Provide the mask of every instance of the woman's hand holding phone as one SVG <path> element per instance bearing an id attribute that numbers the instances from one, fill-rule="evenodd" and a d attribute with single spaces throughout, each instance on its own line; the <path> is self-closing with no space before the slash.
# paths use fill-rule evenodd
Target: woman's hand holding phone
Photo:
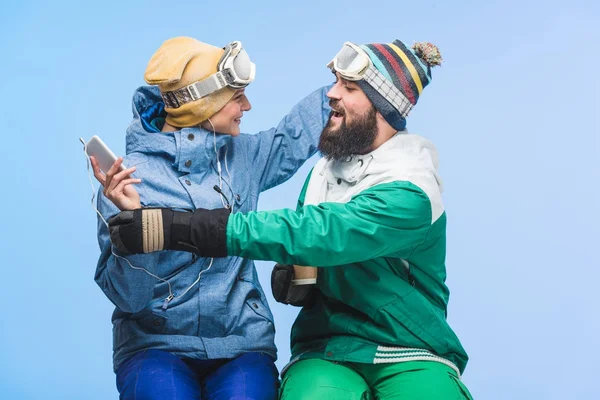
<path id="1" fill-rule="evenodd" d="M 137 169 L 134 167 L 122 170 L 120 170 L 123 160 L 122 156 L 118 158 L 107 172 L 106 175 L 102 172 L 99 164 L 93 155 L 90 159 L 94 173 L 95 178 L 104 186 L 103 194 L 122 211 L 131 210 L 141 208 L 140 198 L 139 194 L 133 185 L 141 182 L 141 179 L 133 178 L 130 175 Z"/>

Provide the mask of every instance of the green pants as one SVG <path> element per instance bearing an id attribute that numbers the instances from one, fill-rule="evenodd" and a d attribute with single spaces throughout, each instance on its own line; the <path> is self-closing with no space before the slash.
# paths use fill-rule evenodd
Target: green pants
<path id="1" fill-rule="evenodd" d="M 441 363 L 426 361 L 416 361 L 387 364 L 339 363 L 318 359 L 308 359 L 299 361 L 292 365 L 284 375 L 280 392 L 280 400 L 308 400 L 312 399 L 325 400 L 353 400 L 392 399 L 415 400 L 419 399 L 428 400 L 457 400 L 472 399 L 467 389 L 462 383 L 453 369 Z"/>

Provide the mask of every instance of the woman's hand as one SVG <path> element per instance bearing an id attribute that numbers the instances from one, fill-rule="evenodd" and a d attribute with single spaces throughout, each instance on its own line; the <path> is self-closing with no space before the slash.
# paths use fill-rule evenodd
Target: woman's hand
<path id="1" fill-rule="evenodd" d="M 118 158 L 105 175 L 103 174 L 95 157 L 90 156 L 91 163 L 93 168 L 95 178 L 104 186 L 103 194 L 122 211 L 131 210 L 141 208 L 140 197 L 133 185 L 141 182 L 141 179 L 133 178 L 130 175 L 137 169 L 134 167 L 120 171 L 123 160 L 122 156 Z"/>

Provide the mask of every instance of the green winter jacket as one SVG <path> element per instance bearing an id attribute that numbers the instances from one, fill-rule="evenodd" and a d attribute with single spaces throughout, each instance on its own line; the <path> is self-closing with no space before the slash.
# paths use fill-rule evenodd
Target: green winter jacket
<path id="1" fill-rule="evenodd" d="M 296 209 L 232 214 L 227 224 L 227 246 L 229 254 L 253 259 L 272 260 L 283 263 L 318 267 L 316 303 L 301 310 L 291 331 L 292 361 L 304 358 L 320 358 L 335 361 L 371 363 L 397 362 L 424 359 L 452 363 L 462 373 L 469 359 L 459 340 L 446 321 L 449 292 L 445 284 L 446 214 L 441 201 L 441 181 L 437 173 L 437 153 L 432 144 L 423 138 L 402 131 L 369 154 L 340 162 L 320 160 L 305 183 Z"/>

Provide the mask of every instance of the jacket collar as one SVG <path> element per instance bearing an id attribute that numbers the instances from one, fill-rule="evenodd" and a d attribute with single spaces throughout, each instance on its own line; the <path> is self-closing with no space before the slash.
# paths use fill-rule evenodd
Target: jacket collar
<path id="1" fill-rule="evenodd" d="M 438 157 L 436 148 L 430 141 L 422 137 L 403 130 L 396 133 L 393 137 L 371 152 L 364 155 L 356 155 L 340 161 L 327 161 L 321 172 L 330 184 L 335 184 L 340 179 L 351 185 L 355 184 L 369 175 L 375 175 L 385 173 L 390 170 L 400 168 L 407 169 L 426 169 L 434 175 L 441 189 L 442 183 L 438 173 Z"/>

